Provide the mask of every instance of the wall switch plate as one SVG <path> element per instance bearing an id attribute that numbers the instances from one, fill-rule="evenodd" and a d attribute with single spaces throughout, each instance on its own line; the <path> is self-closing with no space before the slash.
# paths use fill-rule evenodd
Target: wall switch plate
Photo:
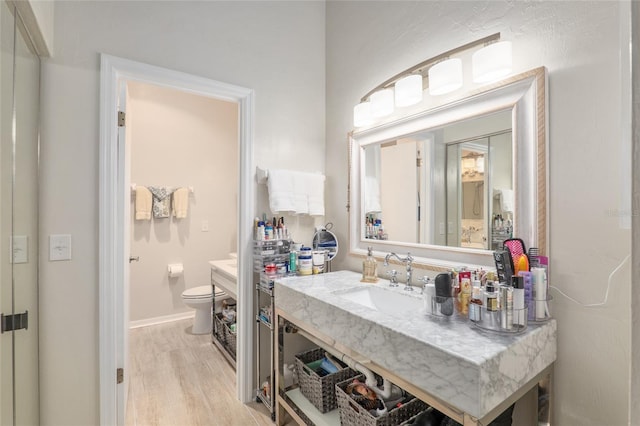
<path id="1" fill-rule="evenodd" d="M 71 260 L 71 235 L 65 234 L 59 235 L 49 235 L 49 260 L 54 261 Z"/>
<path id="2" fill-rule="evenodd" d="M 28 262 L 28 243 L 27 236 L 16 235 L 11 237 L 10 238 L 10 263 L 19 264 Z"/>
<path id="3" fill-rule="evenodd" d="M 204 232 L 208 232 L 209 230 L 209 222 L 207 220 L 203 220 L 201 226 L 201 231 Z"/>
<path id="4" fill-rule="evenodd" d="M 445 233 L 445 227 L 444 222 L 440 222 L 439 225 L 439 235 L 444 235 Z"/>

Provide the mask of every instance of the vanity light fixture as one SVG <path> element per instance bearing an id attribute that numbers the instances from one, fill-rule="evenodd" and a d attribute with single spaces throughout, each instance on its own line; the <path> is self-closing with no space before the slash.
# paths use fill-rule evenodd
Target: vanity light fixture
<path id="1" fill-rule="evenodd" d="M 492 43 L 477 51 L 472 56 L 472 67 L 473 81 L 477 83 L 486 83 L 497 80 L 509 74 L 512 69 L 512 45 L 510 40 Z"/>
<path id="2" fill-rule="evenodd" d="M 463 83 L 462 72 L 462 61 L 458 58 L 451 58 L 433 65 L 428 71 L 429 81 L 429 93 L 433 96 L 442 95 L 454 91 L 461 87 Z"/>
<path id="3" fill-rule="evenodd" d="M 430 95 L 438 95 L 448 93 L 462 86 L 462 60 L 454 56 L 462 52 L 482 46 L 473 56 L 473 70 L 474 82 L 487 82 L 504 76 L 511 72 L 511 42 L 500 42 L 500 32 L 491 35 L 455 48 L 422 62 L 394 76 L 376 87 L 360 99 L 361 103 L 354 107 L 354 127 L 361 127 L 368 126 L 374 123 L 375 119 L 389 115 L 394 111 L 394 97 L 396 107 L 404 107 L 416 104 L 422 101 L 423 92 L 428 86 Z M 508 51 L 508 58 L 502 56 Z M 476 81 L 476 75 L 481 79 Z"/>

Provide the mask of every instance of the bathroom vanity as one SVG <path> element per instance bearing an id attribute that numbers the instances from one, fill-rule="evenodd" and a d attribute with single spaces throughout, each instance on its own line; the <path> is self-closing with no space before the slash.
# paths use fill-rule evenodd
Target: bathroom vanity
<path id="1" fill-rule="evenodd" d="M 211 281 L 213 298 L 213 311 L 212 342 L 220 349 L 222 353 L 235 369 L 236 349 L 236 332 L 229 327 L 229 325 L 222 321 L 220 317 L 215 311 L 215 295 L 216 287 L 221 288 L 233 301 L 237 300 L 237 258 L 218 260 L 209 261 L 211 272 Z"/>
<path id="2" fill-rule="evenodd" d="M 326 274 L 278 279 L 275 284 L 275 312 L 278 330 L 276 385 L 277 390 L 276 424 L 283 424 L 285 409 L 299 424 L 340 424 L 336 412 L 323 415 L 308 409 L 297 389 L 285 389 L 282 377 L 283 360 L 286 352 L 285 336 L 287 331 L 297 330 L 319 347 L 333 347 L 465 426 L 485 425 L 533 388 L 538 390 L 538 414 L 540 424 L 548 424 L 550 416 L 550 381 L 556 354 L 556 321 L 551 319 L 543 323 L 530 323 L 522 333 L 504 334 L 478 329 L 464 317 L 442 318 L 427 316 L 422 309 L 420 290 L 405 292 L 402 287 L 390 288 L 386 279 L 374 284 L 360 283 L 360 274 L 348 270 Z"/>

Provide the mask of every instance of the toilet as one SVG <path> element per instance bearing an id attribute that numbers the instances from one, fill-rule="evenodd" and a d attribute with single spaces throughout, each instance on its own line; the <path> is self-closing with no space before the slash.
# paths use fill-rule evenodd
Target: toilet
<path id="1" fill-rule="evenodd" d="M 212 332 L 212 285 L 206 285 L 187 289 L 182 294 L 182 298 L 186 306 L 195 309 L 195 314 L 194 323 L 192 329 L 192 334 L 207 334 Z M 228 295 L 220 289 L 216 289 L 216 305 L 224 299 L 228 298 Z"/>

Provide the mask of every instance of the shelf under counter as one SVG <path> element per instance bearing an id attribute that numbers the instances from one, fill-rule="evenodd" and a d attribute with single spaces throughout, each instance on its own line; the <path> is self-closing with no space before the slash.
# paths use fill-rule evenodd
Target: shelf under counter
<path id="1" fill-rule="evenodd" d="M 538 420 L 543 421 L 550 416 L 549 393 L 555 355 L 555 320 L 542 324 L 532 324 L 529 330 L 517 336 L 504 336 L 476 331 L 466 322 L 446 323 L 405 312 L 399 321 L 344 301 L 335 301 L 336 292 L 344 292 L 345 287 L 358 287 L 360 275 L 347 271 L 315 276 L 276 280 L 275 319 L 279 336 L 278 341 L 282 342 L 283 329 L 292 326 L 306 332 L 317 346 L 334 348 L 356 360 L 364 360 L 361 364 L 422 400 L 465 426 L 487 424 L 530 390 L 538 388 Z M 284 412 L 296 411 L 286 405 L 298 405 L 281 397 L 276 400 L 281 406 L 276 409 L 278 425 L 282 423 Z M 282 362 L 284 349 L 278 346 L 276 379 L 281 380 Z M 471 346 L 463 346 L 470 339 L 477 343 L 475 355 L 464 353 Z M 413 357 L 411 363 L 402 363 L 407 351 L 421 355 Z M 362 339 L 362 329 L 367 329 L 371 339 Z M 463 382 L 455 381 L 453 376 L 468 378 Z M 504 383 L 497 389 L 492 383 Z M 299 415 L 296 421 L 306 424 Z M 381 338 L 387 343 L 380 347 Z M 447 367 L 447 362 L 456 368 Z M 537 351 L 526 350 L 535 347 Z"/>
<path id="2" fill-rule="evenodd" d="M 321 413 L 301 392 L 299 388 L 294 388 L 278 395 L 277 400 L 279 405 L 281 405 L 296 422 L 302 425 L 311 423 L 316 426 L 338 426 L 341 424 L 340 419 L 339 410 L 335 409 L 325 413 Z"/>

